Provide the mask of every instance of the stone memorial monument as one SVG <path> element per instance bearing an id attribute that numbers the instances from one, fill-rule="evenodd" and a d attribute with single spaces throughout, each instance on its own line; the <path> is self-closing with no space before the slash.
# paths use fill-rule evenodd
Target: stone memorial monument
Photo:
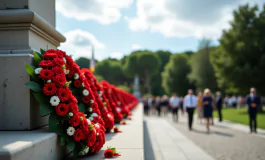
<path id="1" fill-rule="evenodd" d="M 33 51 L 39 51 L 40 48 L 47 49 L 54 49 L 58 47 L 60 43 L 65 41 L 65 37 L 55 29 L 55 0 L 0 0 L 0 118 L 0 159 L 3 160 L 15 159 L 19 160 L 38 159 L 50 159 L 48 160 L 57 159 L 63 154 L 58 153 L 57 138 L 56 134 L 45 131 L 39 128 L 48 124 L 48 117 L 40 117 L 38 104 L 34 99 L 30 92 L 29 88 L 24 85 L 31 79 L 25 69 L 25 64 L 32 64 L 33 55 Z"/>

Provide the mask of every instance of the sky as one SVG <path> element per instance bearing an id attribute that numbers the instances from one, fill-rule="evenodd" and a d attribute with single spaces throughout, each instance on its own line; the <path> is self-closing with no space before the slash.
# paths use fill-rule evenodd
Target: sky
<path id="1" fill-rule="evenodd" d="M 110 57 L 119 59 L 135 50 L 146 49 L 153 51 L 162 50 L 167 50 L 176 53 L 182 52 L 190 50 L 197 51 L 199 41 L 203 38 L 211 39 L 213 44 L 217 44 L 223 29 L 229 29 L 229 23 L 232 19 L 232 12 L 240 5 L 247 3 L 261 5 L 265 0 L 56 0 L 56 29 L 66 37 L 66 42 L 61 44 L 60 49 L 65 51 L 76 59 L 80 57 L 91 58 L 91 43 L 95 48 L 95 59 L 100 60 Z"/>

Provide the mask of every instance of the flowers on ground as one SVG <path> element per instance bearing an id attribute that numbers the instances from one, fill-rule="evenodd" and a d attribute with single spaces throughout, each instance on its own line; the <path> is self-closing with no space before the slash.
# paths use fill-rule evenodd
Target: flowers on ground
<path id="1" fill-rule="evenodd" d="M 105 150 L 104 154 L 105 158 L 111 158 L 119 156 L 122 156 L 118 153 L 117 153 L 115 148 L 108 147 L 107 150 Z"/>

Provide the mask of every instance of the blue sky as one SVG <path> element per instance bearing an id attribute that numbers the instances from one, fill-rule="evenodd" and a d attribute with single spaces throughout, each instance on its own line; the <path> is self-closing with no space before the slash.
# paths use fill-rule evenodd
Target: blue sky
<path id="1" fill-rule="evenodd" d="M 72 54 L 75 59 L 81 56 L 90 57 L 91 55 L 90 43 L 93 43 L 95 47 L 95 58 L 101 60 L 108 57 L 120 58 L 125 55 L 136 49 L 148 49 L 153 51 L 160 50 L 168 50 L 174 53 L 190 50 L 196 51 L 198 46 L 198 41 L 204 37 L 212 39 L 214 44 L 218 44 L 217 39 L 220 37 L 222 29 L 229 29 L 228 21 L 232 19 L 232 10 L 247 2 L 247 0 L 224 0 L 221 2 L 209 0 L 202 0 L 198 3 L 192 0 L 159 0 L 155 1 L 151 0 L 86 0 L 79 1 L 73 0 L 56 0 L 57 11 L 56 14 L 56 28 L 67 38 L 67 42 L 61 45 L 61 49 L 65 50 L 68 54 Z M 262 0 L 255 1 L 261 3 Z"/>

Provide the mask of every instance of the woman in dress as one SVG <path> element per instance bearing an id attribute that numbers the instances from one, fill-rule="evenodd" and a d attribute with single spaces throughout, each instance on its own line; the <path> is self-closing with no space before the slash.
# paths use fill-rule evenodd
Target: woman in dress
<path id="1" fill-rule="evenodd" d="M 203 116 L 203 96 L 202 92 L 199 92 L 197 96 L 197 99 L 198 103 L 197 105 L 198 117 L 201 125 L 202 122 Z"/>
<path id="2" fill-rule="evenodd" d="M 213 101 L 210 90 L 209 89 L 205 89 L 204 91 L 203 104 L 203 113 L 204 117 L 206 120 L 206 127 L 208 134 L 210 131 L 210 119 L 212 118 L 213 106 L 212 108 Z"/>

